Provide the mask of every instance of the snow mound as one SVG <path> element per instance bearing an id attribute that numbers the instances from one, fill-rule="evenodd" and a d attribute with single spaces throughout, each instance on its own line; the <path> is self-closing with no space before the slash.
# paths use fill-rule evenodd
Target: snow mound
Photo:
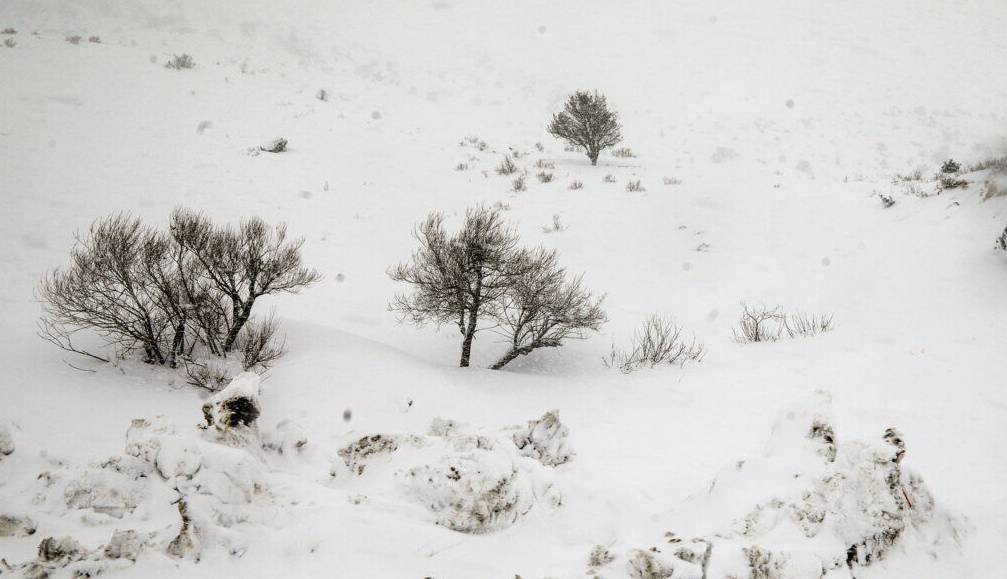
<path id="1" fill-rule="evenodd" d="M 890 427 L 877 441 L 838 442 L 826 411 L 828 399 L 823 396 L 816 408 L 786 413 L 775 425 L 764 456 L 740 462 L 718 476 L 704 496 L 694 498 L 686 509 L 709 513 L 742 513 L 712 532 L 687 540 L 670 531 L 665 537 L 667 546 L 628 552 L 624 571 L 632 578 L 729 577 L 750 577 L 758 579 L 819 579 L 834 571 L 845 573 L 880 562 L 895 552 L 906 556 L 938 558 L 948 549 L 957 550 L 965 523 L 941 510 L 920 475 L 902 465 L 906 447 L 899 432 Z M 764 496 L 752 496 L 763 488 Z"/>
<path id="2" fill-rule="evenodd" d="M 540 419 L 529 421 L 526 427 L 513 435 L 512 440 L 519 450 L 522 456 L 533 458 L 547 466 L 556 466 L 570 461 L 575 454 L 569 446 L 567 439 L 570 430 L 559 421 L 559 410 L 554 410 L 544 414 Z"/>
<path id="3" fill-rule="evenodd" d="M 542 502 L 554 506 L 561 504 L 561 496 L 553 483 L 550 465 L 558 457 L 569 456 L 563 452 L 566 429 L 556 421 L 554 413 L 547 413 L 542 426 L 539 421 L 531 421 L 527 429 L 512 436 L 513 429 L 495 434 L 474 432 L 451 420 L 434 419 L 426 435 L 375 434 L 359 438 L 339 451 L 332 473 L 338 478 L 341 471 L 347 473 L 345 484 L 353 484 L 352 479 L 359 479 L 377 493 L 392 493 L 409 503 L 421 505 L 431 514 L 434 523 L 462 533 L 477 534 L 496 531 L 510 526 Z M 514 437 L 523 436 L 529 449 L 538 444 L 538 453 L 524 452 L 515 443 Z"/>

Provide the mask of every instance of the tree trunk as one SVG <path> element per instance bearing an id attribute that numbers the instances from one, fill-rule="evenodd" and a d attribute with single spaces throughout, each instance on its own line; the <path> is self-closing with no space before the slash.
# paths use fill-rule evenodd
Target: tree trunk
<path id="1" fill-rule="evenodd" d="M 595 151 L 591 151 L 587 153 L 591 162 L 592 166 L 596 166 L 599 155 L 599 152 Z"/>
<path id="2" fill-rule="evenodd" d="M 241 330 L 250 317 L 251 311 L 254 304 L 255 298 L 249 298 L 249 300 L 243 304 L 240 310 L 235 308 L 236 313 L 224 342 L 223 349 L 225 353 L 230 352 Z"/>
<path id="3" fill-rule="evenodd" d="M 513 348 L 490 367 L 494 370 L 499 370 L 512 361 L 522 355 L 528 354 L 535 349 L 535 346 L 526 346 L 517 348 Z"/>
<path id="4" fill-rule="evenodd" d="M 168 360 L 170 367 L 175 368 L 177 367 L 177 354 L 182 352 L 184 349 L 185 318 L 184 317 L 179 320 L 178 326 L 176 326 L 171 349 Z"/>
<path id="5" fill-rule="evenodd" d="M 476 282 L 475 294 L 473 297 L 472 305 L 469 311 L 469 318 L 467 327 L 465 328 L 460 361 L 460 367 L 469 367 L 469 363 L 472 343 L 475 335 L 478 319 L 478 312 L 481 302 L 482 279 L 480 276 Z"/>

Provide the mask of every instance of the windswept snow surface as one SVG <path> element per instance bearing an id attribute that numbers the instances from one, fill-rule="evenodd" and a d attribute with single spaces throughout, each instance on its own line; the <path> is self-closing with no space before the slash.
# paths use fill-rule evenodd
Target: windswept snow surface
<path id="1" fill-rule="evenodd" d="M 1007 255 L 992 246 L 1007 223 L 1007 196 L 983 197 L 980 182 L 921 200 L 892 185 L 892 176 L 922 167 L 929 178 L 948 156 L 968 164 L 1007 152 L 1007 4 L 1000 0 L 555 2 L 397 1 L 3 0 L 0 28 L 15 28 L 14 47 L 0 47 L 0 446 L 0 515 L 30 519 L 37 532 L 0 536 L 0 557 L 13 566 L 33 560 L 42 537 L 73 537 L 92 558 L 139 548 L 136 562 L 108 566 L 122 577 L 582 577 L 596 544 L 616 557 L 596 572 L 603 577 L 630 577 L 651 557 L 656 566 L 676 552 L 665 533 L 780 551 L 833 552 L 862 521 L 854 517 L 809 539 L 779 526 L 738 538 L 736 525 L 760 505 L 791 501 L 836 470 L 798 440 L 779 442 L 773 428 L 815 408 L 823 391 L 845 469 L 881 452 L 884 429 L 897 426 L 907 444 L 902 466 L 922 476 L 938 512 L 873 566 L 858 568 L 856 578 L 995 578 L 1007 575 Z M 160 225 L 179 204 L 204 211 L 220 222 L 257 214 L 305 237 L 304 255 L 326 279 L 300 296 L 263 300 L 281 315 L 290 353 L 262 381 L 258 425 L 240 444 L 199 429 L 204 396 L 171 371 L 129 362 L 102 366 L 58 350 L 33 335 L 40 308 L 32 292 L 43 272 L 64 265 L 75 234 L 103 215 L 125 210 Z M 472 369 L 459 369 L 457 332 L 399 326 L 384 305 L 397 288 L 384 272 L 414 250 L 410 229 L 431 210 L 444 210 L 454 223 L 471 204 L 503 202 L 525 241 L 557 249 L 565 265 L 606 298 L 610 323 L 593 339 L 521 358 L 502 371 L 483 370 L 506 348 L 489 331 L 478 335 Z M 545 133 L 547 119 L 575 89 L 601 89 L 621 116 L 629 159 L 604 154 L 596 168 Z M 672 316 L 709 348 L 701 364 L 622 373 L 602 367 L 600 358 L 651 313 Z M 519 515 L 476 535 L 451 530 L 429 506 L 465 483 L 471 501 L 513 471 Z M 731 335 L 743 302 L 834 315 L 836 330 L 811 338 L 741 345 Z M 198 560 L 166 555 L 165 545 L 180 532 L 175 476 L 207 483 L 200 513 L 217 513 Z M 558 408 L 569 461 L 547 466 L 507 445 L 522 428 Z M 126 434 L 136 418 L 161 426 L 170 477 L 127 451 Z M 378 433 L 404 442 L 355 476 L 342 462 L 338 450 Z M 529 174 L 527 191 L 517 193 L 492 169 L 515 148 Z M 430 487 L 402 481 L 408 472 L 441 474 L 457 464 L 472 469 Z M 786 577 L 820 576 L 798 556 L 775 571 Z M 171 71 L 164 63 L 182 52 L 193 56 L 195 69 Z M 555 164 L 551 184 L 533 179 L 538 159 Z M 283 153 L 259 152 L 260 144 L 287 138 Z M 875 193 L 891 193 L 897 204 L 884 210 Z M 558 213 L 566 229 L 544 233 Z M 646 191 L 626 192 L 626 182 L 638 180 Z M 471 135 L 486 142 L 485 151 L 463 140 Z M 826 576 L 850 577 L 844 563 Z M 823 490 L 827 506 L 844 502 Z M 722 558 L 708 572 L 734 564 Z"/>

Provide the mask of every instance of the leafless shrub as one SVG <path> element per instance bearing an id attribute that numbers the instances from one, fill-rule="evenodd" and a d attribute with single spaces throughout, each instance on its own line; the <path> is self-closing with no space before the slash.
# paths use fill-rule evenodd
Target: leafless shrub
<path id="1" fill-rule="evenodd" d="M 618 369 L 624 373 L 629 373 L 642 368 L 651 368 L 664 364 L 683 366 L 689 362 L 700 362 L 705 357 L 706 351 L 704 346 L 693 337 L 687 341 L 682 335 L 682 329 L 671 320 L 657 315 L 651 315 L 634 334 L 628 350 L 619 349 L 613 344 L 611 352 L 602 360 L 606 367 Z"/>
<path id="2" fill-rule="evenodd" d="M 496 169 L 497 174 L 505 176 L 513 174 L 517 172 L 518 168 L 509 155 L 505 155 L 504 159 L 501 162 Z"/>
<path id="3" fill-rule="evenodd" d="M 625 190 L 628 192 L 643 192 L 647 189 L 642 185 L 640 179 L 635 181 L 627 182 Z"/>
<path id="4" fill-rule="evenodd" d="M 920 198 L 925 198 L 930 196 L 930 193 L 924 189 L 920 182 L 916 181 L 903 181 L 901 185 L 904 194 Z"/>
<path id="5" fill-rule="evenodd" d="M 500 369 L 515 359 L 541 348 L 562 346 L 564 339 L 586 339 L 588 332 L 597 331 L 607 318 L 601 307 L 603 297 L 595 297 L 584 287 L 580 275 L 569 280 L 565 269 L 559 266 L 556 252 L 537 248 L 518 252 L 513 259 L 513 265 L 518 274 L 512 277 L 494 315 L 498 325 L 497 332 L 507 338 L 510 348 L 491 368 Z"/>
<path id="6" fill-rule="evenodd" d="M 69 35 L 65 37 L 65 41 L 69 43 L 74 45 L 78 45 L 81 42 L 82 38 L 80 35 Z"/>
<path id="7" fill-rule="evenodd" d="M 327 90 L 322 88 L 317 91 L 316 95 L 316 99 L 323 102 L 327 102 L 329 99 L 329 94 Z"/>
<path id="8" fill-rule="evenodd" d="M 512 190 L 515 192 L 521 192 L 526 190 L 526 180 L 523 175 L 516 178 L 512 181 Z"/>
<path id="9" fill-rule="evenodd" d="M 973 165 L 970 169 L 970 171 L 980 171 L 989 170 L 994 173 L 1007 173 L 1007 155 L 1002 156 L 987 158 Z"/>
<path id="10" fill-rule="evenodd" d="M 11 38 L 6 38 L 4 41 L 4 46 L 8 48 L 12 48 L 16 47 L 16 43 L 15 39 Z"/>
<path id="11" fill-rule="evenodd" d="M 276 361 L 286 353 L 285 341 L 277 337 L 278 325 L 275 318 L 271 313 L 263 322 L 251 322 L 244 327 L 239 341 L 242 357 L 242 370 L 266 370 Z"/>
<path id="12" fill-rule="evenodd" d="M 99 36 L 93 35 L 88 37 L 88 41 L 89 43 L 93 43 L 97 44 L 102 42 Z"/>
<path id="13" fill-rule="evenodd" d="M 597 160 L 601 151 L 614 145 L 621 141 L 620 127 L 617 114 L 608 108 L 606 97 L 597 92 L 578 91 L 569 97 L 562 112 L 555 114 L 548 127 L 549 134 L 566 141 L 569 145 L 580 147 L 584 150 L 593 165 L 597 165 Z"/>
<path id="14" fill-rule="evenodd" d="M 663 180 L 664 185 L 678 185 L 682 183 L 680 179 L 673 177 L 664 177 Z"/>
<path id="15" fill-rule="evenodd" d="M 13 35 L 17 33 L 17 30 L 11 27 L 7 27 L 0 31 L 0 34 L 7 35 Z"/>
<path id="16" fill-rule="evenodd" d="M 637 157 L 629 147 L 623 147 L 612 150 L 612 157 L 623 158 L 633 158 Z"/>
<path id="17" fill-rule="evenodd" d="M 471 146 L 475 148 L 480 151 L 484 151 L 488 149 L 488 144 L 480 139 L 476 136 L 469 136 L 464 138 L 460 145 L 463 146 Z"/>
<path id="18" fill-rule="evenodd" d="M 740 343 L 759 342 L 775 342 L 785 335 L 790 338 L 803 337 L 811 337 L 832 330 L 834 326 L 832 315 L 816 314 L 808 314 L 803 312 L 785 313 L 778 307 L 770 309 L 764 306 L 754 307 L 743 304 L 743 311 L 737 328 L 733 329 L 735 340 Z"/>
<path id="19" fill-rule="evenodd" d="M 535 164 L 535 168 L 546 170 L 552 170 L 556 167 L 553 162 L 549 162 L 542 159 L 538 159 Z"/>
<path id="20" fill-rule="evenodd" d="M 803 337 L 811 337 L 826 332 L 830 331 L 834 328 L 832 315 L 824 315 L 808 314 L 801 312 L 795 312 L 786 316 L 784 320 L 784 327 L 786 332 L 790 338 Z"/>
<path id="21" fill-rule="evenodd" d="M 615 560 L 615 558 L 608 549 L 600 545 L 596 545 L 590 553 L 587 565 L 590 570 L 594 570 L 607 565 Z"/>
<path id="22" fill-rule="evenodd" d="M 550 183 L 553 179 L 553 174 L 545 171 L 541 171 L 536 176 L 540 183 Z"/>
<path id="23" fill-rule="evenodd" d="M 555 213 L 552 217 L 552 224 L 542 227 L 543 233 L 551 233 L 564 231 L 567 228 L 562 224 L 560 215 Z"/>
<path id="24" fill-rule="evenodd" d="M 201 214 L 179 209 L 172 214 L 168 231 L 154 229 L 123 213 L 96 221 L 86 235 L 78 236 L 69 267 L 44 276 L 38 290 L 45 313 L 39 324 L 39 336 L 66 350 L 108 362 L 108 358 L 76 347 L 70 338 L 83 329 L 95 332 L 121 357 L 142 350 L 145 362 L 175 367 L 180 359 L 195 372 L 205 358 L 216 358 L 225 364 L 233 351 L 242 352 L 244 358 L 264 367 L 282 353 L 283 345 L 274 346 L 275 324 L 270 317 L 263 324 L 247 327 L 256 299 L 273 293 L 294 293 L 320 279 L 318 273 L 301 265 L 301 240 L 287 240 L 285 226 L 272 228 L 256 218 L 243 221 L 239 228 L 217 227 Z"/>
<path id="25" fill-rule="evenodd" d="M 940 173 L 945 174 L 955 174 L 960 173 L 962 169 L 961 164 L 950 158 L 943 162 L 940 169 Z"/>
<path id="26" fill-rule="evenodd" d="M 751 307 L 743 303 L 743 311 L 737 328 L 733 330 L 735 340 L 740 343 L 776 341 L 781 337 L 784 330 L 785 314 L 781 312 L 779 307 L 770 309 L 764 306 L 757 306 Z"/>
<path id="27" fill-rule="evenodd" d="M 570 183 L 569 188 L 571 190 L 578 190 L 582 189 L 584 185 L 582 181 L 576 180 L 575 180 Z"/>
<path id="28" fill-rule="evenodd" d="M 890 208 L 896 203 L 894 198 L 890 194 L 880 193 L 878 195 L 881 201 L 884 208 Z"/>
<path id="29" fill-rule="evenodd" d="M 458 163 L 455 168 L 456 171 L 465 171 L 469 168 L 467 164 L 465 163 Z"/>
<path id="30" fill-rule="evenodd" d="M 540 152 L 544 152 L 544 145 L 540 142 L 536 142 L 535 144 L 535 148 Z"/>
<path id="31" fill-rule="evenodd" d="M 912 172 L 904 174 L 896 174 L 893 182 L 918 182 L 923 181 L 923 168 L 916 168 Z"/>
<path id="32" fill-rule="evenodd" d="M 175 55 L 165 64 L 166 68 L 177 70 L 191 69 L 195 67 L 195 63 L 193 59 L 190 55 L 184 53 L 179 55 Z"/>
<path id="33" fill-rule="evenodd" d="M 959 177 L 955 174 L 941 174 L 938 178 L 938 193 L 945 191 L 943 190 L 962 188 L 967 188 L 968 184 L 968 181 Z"/>
<path id="34" fill-rule="evenodd" d="M 604 184 L 605 183 L 615 183 L 616 181 L 615 177 L 611 174 L 607 174 L 603 179 Z"/>
<path id="35" fill-rule="evenodd" d="M 995 243 L 995 247 L 1002 251 L 1007 251 L 1007 227 L 1001 234 L 997 239 Z"/>

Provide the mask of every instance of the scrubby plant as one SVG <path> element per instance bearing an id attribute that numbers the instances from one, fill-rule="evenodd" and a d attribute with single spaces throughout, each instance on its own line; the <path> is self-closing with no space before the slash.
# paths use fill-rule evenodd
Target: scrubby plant
<path id="1" fill-rule="evenodd" d="M 515 192 L 521 192 L 526 190 L 526 180 L 523 175 L 519 176 L 512 181 L 512 190 Z"/>
<path id="2" fill-rule="evenodd" d="M 65 37 L 66 42 L 67 42 L 74 45 L 78 45 L 82 39 L 83 38 L 79 35 L 69 35 Z"/>
<path id="3" fill-rule="evenodd" d="M 535 164 L 535 168 L 546 170 L 552 170 L 556 167 L 553 162 L 546 161 L 542 159 L 538 159 Z"/>
<path id="4" fill-rule="evenodd" d="M 896 203 L 894 198 L 890 194 L 880 193 L 878 195 L 881 201 L 884 208 L 890 208 Z"/>
<path id="5" fill-rule="evenodd" d="M 17 33 L 17 30 L 11 27 L 7 27 L 0 31 L 0 34 L 7 35 L 13 35 Z"/>
<path id="6" fill-rule="evenodd" d="M 1007 229 L 1006 227 L 997 239 L 995 243 L 996 248 L 1002 251 L 1007 251 Z"/>
<path id="7" fill-rule="evenodd" d="M 1007 173 L 1007 155 L 996 157 L 991 157 L 983 160 L 973 165 L 970 169 L 972 171 L 980 171 L 989 170 L 994 173 Z"/>
<path id="8" fill-rule="evenodd" d="M 807 314 L 803 312 L 795 312 L 785 316 L 784 321 L 784 329 L 790 338 L 803 337 L 811 337 L 826 332 L 831 331 L 834 327 L 832 315 L 812 314 Z"/>
<path id="9" fill-rule="evenodd" d="M 563 111 L 555 114 L 547 129 L 550 134 L 567 142 L 570 146 L 581 147 L 588 157 L 592 165 L 596 165 L 598 157 L 601 151 L 614 145 L 621 141 L 620 125 L 617 114 L 608 108 L 606 97 L 597 92 L 578 91 L 568 98 Z"/>
<path id="10" fill-rule="evenodd" d="M 102 42 L 99 36 L 93 35 L 88 37 L 88 41 L 89 43 L 93 43 L 97 44 Z"/>
<path id="11" fill-rule="evenodd" d="M 518 168 L 509 155 L 505 155 L 503 159 L 496 169 L 497 174 L 505 176 L 510 175 L 517 172 Z"/>
<path id="12" fill-rule="evenodd" d="M 640 180 L 632 181 L 626 183 L 626 188 L 625 188 L 627 192 L 643 192 L 647 190 L 642 184 Z"/>
<path id="13" fill-rule="evenodd" d="M 607 174 L 603 179 L 604 184 L 605 183 L 614 183 L 616 182 L 616 178 L 611 174 Z"/>
<path id="14" fill-rule="evenodd" d="M 560 215 L 555 213 L 552 217 L 552 221 L 550 225 L 542 227 L 543 233 L 551 233 L 564 231 L 567 228 L 562 224 Z"/>
<path id="15" fill-rule="evenodd" d="M 191 69 L 195 67 L 195 60 L 189 55 L 184 53 L 175 55 L 165 64 L 166 68 L 177 70 Z"/>
<path id="16" fill-rule="evenodd" d="M 86 235 L 78 236 L 69 267 L 46 274 L 38 289 L 45 313 L 39 324 L 39 336 L 61 348 L 106 362 L 110 359 L 73 345 L 73 336 L 85 329 L 97 334 L 122 357 L 141 351 L 146 363 L 177 367 L 181 361 L 191 378 L 200 373 L 205 379 L 194 382 L 204 386 L 224 383 L 234 367 L 245 370 L 267 367 L 283 353 L 283 346 L 275 338 L 277 326 L 271 316 L 260 325 L 252 321 L 253 306 L 260 297 L 278 293 L 294 293 L 320 279 L 320 274 L 301 265 L 301 240 L 287 240 L 285 226 L 271 227 L 257 218 L 244 221 L 238 229 L 216 226 L 204 215 L 179 208 L 172 214 L 168 231 L 156 229 L 122 213 L 96 221 Z M 220 379 L 211 380 L 215 372 Z"/>
<path id="17" fill-rule="evenodd" d="M 606 367 L 618 369 L 624 373 L 629 373 L 642 368 L 652 368 L 664 364 L 683 366 L 687 363 L 702 361 L 706 353 L 705 347 L 693 337 L 687 340 L 682 336 L 682 330 L 673 320 L 656 315 L 652 315 L 644 321 L 643 325 L 634 333 L 628 349 L 619 349 L 613 344 L 611 352 L 602 360 Z"/>
<path id="18" fill-rule="evenodd" d="M 467 164 L 462 162 L 463 163 L 458 163 L 455 168 L 456 171 L 465 171 L 469 168 Z"/>
<path id="19" fill-rule="evenodd" d="M 629 147 L 620 147 L 622 148 L 617 148 L 612 151 L 612 156 L 619 158 L 633 158 L 637 157 Z"/>
<path id="20" fill-rule="evenodd" d="M 943 162 L 940 169 L 940 173 L 945 174 L 955 174 L 960 173 L 961 169 L 961 164 L 950 158 Z"/>
<path id="21" fill-rule="evenodd" d="M 678 185 L 682 183 L 680 179 L 673 177 L 664 177 L 663 180 L 664 185 Z"/>
<path id="22" fill-rule="evenodd" d="M 582 181 L 576 180 L 575 180 L 570 182 L 569 189 L 572 190 L 578 190 L 582 189 L 584 185 Z"/>
<path id="23" fill-rule="evenodd" d="M 824 314 L 809 314 L 802 312 L 785 313 L 779 307 L 771 308 L 764 306 L 750 306 L 743 303 L 743 311 L 736 328 L 732 330 L 736 341 L 740 343 L 761 342 L 775 342 L 785 335 L 790 338 L 803 337 L 809 337 L 830 331 L 834 328 L 833 316 Z"/>
<path id="24" fill-rule="evenodd" d="M 12 48 L 16 47 L 16 41 L 12 38 L 6 38 L 3 44 L 8 48 Z"/>
<path id="25" fill-rule="evenodd" d="M 553 174 L 545 171 L 541 171 L 536 176 L 540 183 L 550 183 L 553 179 Z"/>

